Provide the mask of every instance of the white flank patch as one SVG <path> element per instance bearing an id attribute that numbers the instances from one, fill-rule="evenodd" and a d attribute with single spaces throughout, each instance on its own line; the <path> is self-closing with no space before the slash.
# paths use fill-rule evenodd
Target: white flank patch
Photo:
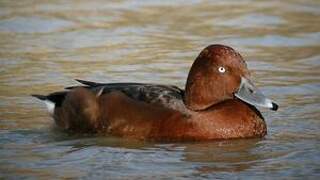
<path id="1" fill-rule="evenodd" d="M 51 101 L 47 100 L 46 100 L 44 101 L 47 107 L 49 113 L 52 115 L 54 114 L 55 105 L 56 104 Z"/>

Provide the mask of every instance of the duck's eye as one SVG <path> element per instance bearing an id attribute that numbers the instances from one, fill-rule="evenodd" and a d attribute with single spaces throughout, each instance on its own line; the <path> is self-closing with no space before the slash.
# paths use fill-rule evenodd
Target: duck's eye
<path id="1" fill-rule="evenodd" d="M 218 69 L 220 73 L 224 73 L 225 72 L 225 68 L 223 67 L 219 67 Z"/>

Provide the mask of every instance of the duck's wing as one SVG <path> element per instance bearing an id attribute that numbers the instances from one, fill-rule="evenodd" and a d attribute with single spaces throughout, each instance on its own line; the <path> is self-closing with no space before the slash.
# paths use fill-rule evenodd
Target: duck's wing
<path id="1" fill-rule="evenodd" d="M 169 85 L 152 84 L 140 83 L 100 83 L 75 79 L 79 82 L 85 86 L 75 86 L 65 88 L 67 89 L 72 89 L 78 87 L 84 87 L 89 89 L 97 93 L 105 94 L 114 91 L 119 91 L 123 93 L 129 97 L 135 100 L 141 101 L 152 104 L 157 104 L 173 109 L 181 111 L 185 109 L 183 101 L 184 92 L 185 91 L 175 86 Z"/>

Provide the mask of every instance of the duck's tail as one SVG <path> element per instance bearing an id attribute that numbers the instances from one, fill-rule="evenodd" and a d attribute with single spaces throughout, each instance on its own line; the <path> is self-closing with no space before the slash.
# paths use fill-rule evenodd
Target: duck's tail
<path id="1" fill-rule="evenodd" d="M 35 97 L 41 100 L 45 103 L 49 113 L 52 115 L 54 114 L 55 104 L 54 102 L 49 100 L 47 96 L 42 95 L 32 94 L 31 96 Z"/>
<path id="2" fill-rule="evenodd" d="M 97 99 L 103 93 L 103 88 L 95 94 L 89 90 L 85 88 L 76 88 L 71 91 L 67 91 L 55 92 L 50 94 L 46 96 L 44 95 L 32 94 L 31 96 L 35 97 L 39 99 L 45 103 L 49 112 L 53 117 L 57 125 L 63 129 L 67 130 L 71 130 L 87 132 L 92 132 L 97 130 L 96 128 L 100 127 L 101 122 L 99 120 L 100 115 L 99 106 Z"/>
<path id="3" fill-rule="evenodd" d="M 47 96 L 35 94 L 32 94 L 30 95 L 44 101 L 45 100 L 47 99 Z"/>
<path id="4" fill-rule="evenodd" d="M 62 103 L 65 97 L 66 93 L 67 92 L 55 92 L 57 93 L 53 93 L 46 96 L 47 95 L 43 95 L 33 94 L 31 96 L 35 97 L 40 100 L 44 102 L 45 103 L 49 113 L 52 115 L 54 114 L 54 111 L 57 106 L 61 106 Z"/>

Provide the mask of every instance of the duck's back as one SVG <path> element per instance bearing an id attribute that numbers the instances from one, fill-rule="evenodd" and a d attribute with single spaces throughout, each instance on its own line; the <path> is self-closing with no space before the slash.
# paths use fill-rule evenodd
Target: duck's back
<path id="1" fill-rule="evenodd" d="M 99 96 L 108 94 L 112 92 L 120 92 L 133 99 L 134 100 L 143 102 L 149 104 L 157 105 L 179 111 L 183 113 L 187 113 L 188 111 L 183 102 L 184 90 L 172 85 L 151 84 L 143 83 L 99 83 L 88 81 L 80 80 L 76 80 L 84 85 L 80 86 L 73 86 L 65 88 L 70 90 L 66 91 L 52 93 L 47 96 L 43 96 L 42 99 L 47 99 L 55 103 L 55 106 L 61 106 L 67 95 L 75 89 L 81 87 L 87 89 L 95 94 L 99 94 Z"/>

